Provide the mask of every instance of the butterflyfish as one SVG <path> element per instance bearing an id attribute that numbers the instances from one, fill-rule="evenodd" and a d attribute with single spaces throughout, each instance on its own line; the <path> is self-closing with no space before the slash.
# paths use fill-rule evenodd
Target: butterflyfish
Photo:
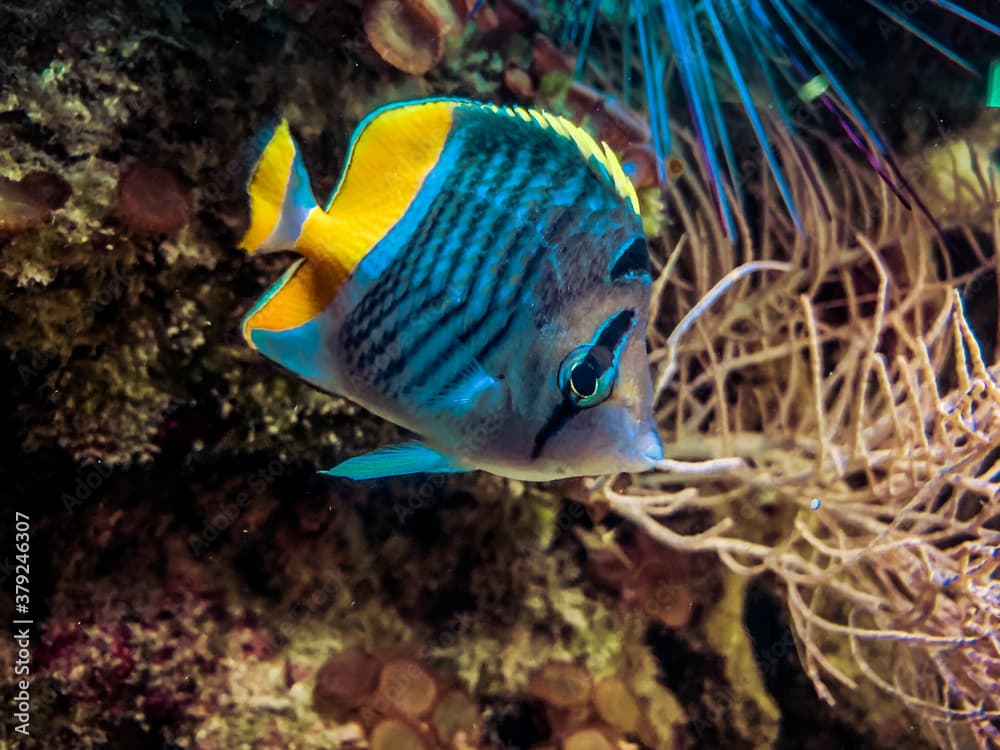
<path id="1" fill-rule="evenodd" d="M 324 208 L 317 205 L 298 147 L 285 120 L 270 131 L 248 184 L 251 220 L 241 246 L 250 253 L 292 250 L 301 256 L 244 316 L 241 330 L 250 347 L 321 390 L 342 396 L 417 435 L 415 440 L 351 458 L 323 473 L 356 480 L 413 473 L 483 470 L 515 479 L 538 480 L 649 470 L 663 455 L 652 415 L 652 391 L 645 340 L 652 279 L 636 194 L 612 150 L 569 121 L 539 110 L 452 99 L 431 99 L 386 105 L 363 120 L 352 137 L 340 179 Z"/>

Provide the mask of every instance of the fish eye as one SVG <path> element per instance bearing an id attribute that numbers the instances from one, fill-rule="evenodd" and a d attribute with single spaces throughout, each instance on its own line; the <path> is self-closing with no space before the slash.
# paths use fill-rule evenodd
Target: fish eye
<path id="1" fill-rule="evenodd" d="M 564 359 L 560 369 L 560 386 L 565 397 L 576 406 L 583 408 L 595 406 L 607 399 L 611 391 L 615 374 L 612 354 L 606 347 L 587 344 L 576 348 Z"/>
<path id="2" fill-rule="evenodd" d="M 581 399 L 591 398 L 596 394 L 599 382 L 599 375 L 596 368 L 596 364 L 592 357 L 587 356 L 572 367 L 569 376 L 569 386 L 574 395 Z"/>

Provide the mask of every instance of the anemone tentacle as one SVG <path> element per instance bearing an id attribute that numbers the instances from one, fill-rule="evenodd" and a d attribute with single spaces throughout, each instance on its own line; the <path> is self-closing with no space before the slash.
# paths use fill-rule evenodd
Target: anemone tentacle
<path id="1" fill-rule="evenodd" d="M 830 57 L 836 56 L 847 67 L 856 67 L 862 59 L 843 32 L 809 0 L 551 0 L 564 21 L 562 38 L 576 43 L 578 54 L 575 76 L 579 79 L 586 74 L 594 28 L 602 18 L 619 26 L 623 54 L 620 96 L 629 105 L 633 54 L 644 77 L 643 91 L 662 180 L 664 159 L 670 148 L 670 118 L 667 108 L 671 79 L 667 75 L 668 63 L 677 74 L 722 222 L 729 236 L 733 235 L 732 211 L 742 210 L 742 180 L 722 102 L 730 99 L 740 105 L 767 166 L 795 224 L 799 226 L 798 212 L 786 182 L 784 169 L 773 148 L 762 111 L 771 110 L 779 127 L 797 134 L 795 105 L 828 111 L 884 181 L 908 205 L 914 197 L 889 156 L 888 147 L 836 73 Z M 883 0 L 858 0 L 858 8 L 868 7 L 965 70 L 979 75 L 974 63 L 942 42 L 916 19 Z M 950 0 L 928 0 L 932 11 L 953 16 L 990 34 L 1000 36 L 1000 25 Z"/>

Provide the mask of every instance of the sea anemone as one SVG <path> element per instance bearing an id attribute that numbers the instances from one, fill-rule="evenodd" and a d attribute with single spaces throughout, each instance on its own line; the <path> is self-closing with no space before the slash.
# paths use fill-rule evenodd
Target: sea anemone
<path id="1" fill-rule="evenodd" d="M 359 647 L 354 646 L 332 655 L 317 672 L 315 691 L 318 703 L 325 705 L 327 702 L 351 709 L 358 708 L 373 692 L 377 684 L 379 664 L 372 656 Z"/>
<path id="2" fill-rule="evenodd" d="M 590 700 L 592 685 L 591 677 L 586 670 L 572 663 L 560 662 L 550 662 L 531 675 L 527 690 L 530 695 L 543 701 L 548 705 L 560 708 L 569 708 L 584 705 Z"/>
<path id="3" fill-rule="evenodd" d="M 138 160 L 123 167 L 119 175 L 118 188 L 119 206 L 122 218 L 135 229 L 153 234 L 172 235 L 181 230 L 189 221 L 191 210 L 189 191 L 175 172 L 163 167 Z"/>
<path id="4" fill-rule="evenodd" d="M 632 104 L 633 60 L 639 60 L 654 144 L 661 166 L 672 144 L 668 111 L 671 83 L 679 77 L 700 152 L 708 170 L 713 198 L 729 238 L 735 235 L 734 207 L 741 207 L 744 180 L 723 101 L 739 101 L 760 151 L 753 161 L 766 163 L 799 232 L 804 226 L 785 173 L 790 167 L 778 154 L 761 110 L 773 110 L 786 132 L 795 132 L 804 108 L 827 111 L 887 183 L 903 198 L 910 190 L 892 160 L 883 141 L 842 82 L 829 59 L 836 55 L 854 67 L 861 61 L 844 36 L 815 3 L 798 0 L 617 0 L 611 3 L 592 0 L 585 2 L 551 2 L 550 7 L 562 18 L 562 42 L 576 42 L 578 52 L 575 78 L 582 78 L 592 54 L 591 40 L 600 21 L 620 28 L 621 67 L 619 92 L 625 105 Z M 866 4 L 877 11 L 884 24 L 901 26 L 967 71 L 978 73 L 974 64 L 940 42 L 912 15 L 879 0 L 857 2 L 859 12 Z M 1000 26 L 948 0 L 928 0 L 941 15 L 953 15 L 999 37 Z M 597 64 L 604 82 L 616 76 L 610 64 Z"/>
<path id="5" fill-rule="evenodd" d="M 444 38 L 462 28 L 458 16 L 448 0 L 369 0 L 365 5 L 363 15 L 363 25 L 370 44 L 384 60 L 400 70 L 413 74 L 423 74 L 432 69 L 440 60 L 444 51 Z"/>
<path id="6" fill-rule="evenodd" d="M 428 745 L 417 729 L 403 721 L 396 719 L 386 719 L 377 724 L 372 733 L 370 744 L 371 750 L 427 750 Z"/>
<path id="7" fill-rule="evenodd" d="M 72 192 L 68 183 L 57 175 L 46 172 L 31 172 L 19 181 L 0 177 L 0 231 L 17 231 L 40 225 L 49 219 L 53 211 L 57 210 L 65 204 Z"/>

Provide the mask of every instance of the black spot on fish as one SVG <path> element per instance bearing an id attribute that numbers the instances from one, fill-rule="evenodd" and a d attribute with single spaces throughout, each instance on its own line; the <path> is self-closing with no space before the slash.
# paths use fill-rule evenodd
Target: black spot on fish
<path id="1" fill-rule="evenodd" d="M 645 237 L 636 237 L 629 242 L 617 255 L 614 259 L 610 271 L 610 277 L 611 281 L 650 275 L 649 257 Z"/>

